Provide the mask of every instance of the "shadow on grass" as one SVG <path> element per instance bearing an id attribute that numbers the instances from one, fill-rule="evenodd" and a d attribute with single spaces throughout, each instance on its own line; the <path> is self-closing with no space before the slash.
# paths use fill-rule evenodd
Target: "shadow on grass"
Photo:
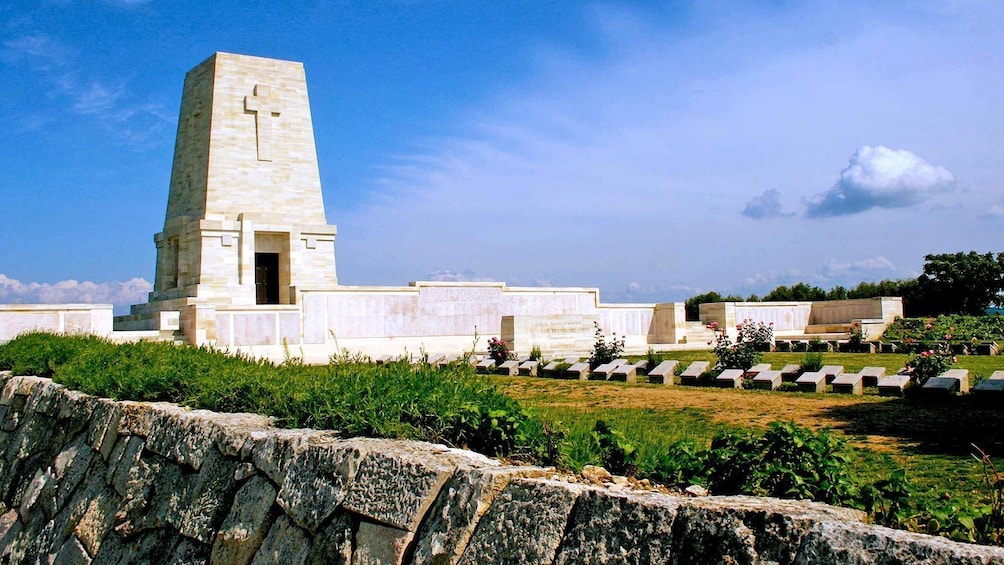
<path id="1" fill-rule="evenodd" d="M 847 435 L 859 435 L 886 436 L 902 440 L 906 444 L 901 448 L 907 452 L 930 454 L 965 455 L 972 453 L 972 443 L 995 457 L 1004 456 L 1004 406 L 998 402 L 996 408 L 968 397 L 937 400 L 893 399 L 883 402 L 830 407 L 822 410 L 827 416 L 845 423 L 838 428 Z"/>

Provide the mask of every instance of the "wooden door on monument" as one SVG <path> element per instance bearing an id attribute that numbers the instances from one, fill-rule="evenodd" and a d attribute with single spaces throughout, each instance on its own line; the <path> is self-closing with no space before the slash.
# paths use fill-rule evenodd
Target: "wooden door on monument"
<path id="1" fill-rule="evenodd" d="M 256 304 L 279 304 L 279 253 L 255 253 L 255 270 Z"/>

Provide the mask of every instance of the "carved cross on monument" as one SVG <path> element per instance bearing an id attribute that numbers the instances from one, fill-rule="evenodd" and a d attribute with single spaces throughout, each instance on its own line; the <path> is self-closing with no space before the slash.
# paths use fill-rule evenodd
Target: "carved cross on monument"
<path id="1" fill-rule="evenodd" d="M 278 105 L 278 100 L 271 97 L 269 85 L 255 84 L 253 96 L 245 96 L 245 111 L 256 113 L 257 149 L 258 161 L 272 161 L 272 156 L 272 117 L 280 116 L 280 109 Z"/>

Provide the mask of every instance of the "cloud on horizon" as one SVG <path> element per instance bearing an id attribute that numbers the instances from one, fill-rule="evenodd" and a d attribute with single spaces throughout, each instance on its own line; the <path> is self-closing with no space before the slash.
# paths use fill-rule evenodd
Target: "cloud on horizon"
<path id="1" fill-rule="evenodd" d="M 816 218 L 856 214 L 875 208 L 905 208 L 924 202 L 933 195 L 951 189 L 955 184 L 955 175 L 945 167 L 932 164 L 908 150 L 894 150 L 881 145 L 874 147 L 866 145 L 859 148 L 851 158 L 848 166 L 841 172 L 839 181 L 828 191 L 816 195 L 809 200 L 805 217 Z"/>
<path id="2" fill-rule="evenodd" d="M 105 304 L 110 303 L 116 306 L 124 306 L 146 302 L 148 293 L 152 290 L 152 285 L 143 278 L 135 278 L 125 281 L 114 281 L 98 283 L 89 281 L 65 280 L 53 283 L 23 282 L 0 273 L 0 303 L 15 304 L 55 304 L 72 303 Z"/>

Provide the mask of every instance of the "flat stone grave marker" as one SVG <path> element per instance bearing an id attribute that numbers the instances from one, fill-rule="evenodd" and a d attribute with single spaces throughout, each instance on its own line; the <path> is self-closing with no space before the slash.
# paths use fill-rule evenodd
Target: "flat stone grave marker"
<path id="1" fill-rule="evenodd" d="M 557 368 L 563 364 L 573 365 L 579 361 L 578 357 L 573 358 L 567 358 L 563 360 L 553 360 L 544 367 L 543 372 L 543 376 L 553 378 L 557 377 Z"/>
<path id="2" fill-rule="evenodd" d="M 925 395 L 944 395 L 953 396 L 957 394 L 959 390 L 959 381 L 957 378 L 945 377 L 932 377 L 927 380 L 921 388 Z"/>
<path id="3" fill-rule="evenodd" d="M 984 379 L 977 383 L 972 389 L 974 394 L 983 397 L 992 397 L 997 403 L 1004 394 L 1004 379 Z"/>
<path id="4" fill-rule="evenodd" d="M 841 394 L 863 395 L 863 376 L 859 373 L 842 373 L 833 379 L 832 384 L 831 392 Z"/>
<path id="5" fill-rule="evenodd" d="M 589 378 L 590 374 L 589 364 L 586 362 L 575 362 L 566 371 L 568 378 L 582 380 L 586 380 Z"/>
<path id="6" fill-rule="evenodd" d="M 782 372 L 778 370 L 768 370 L 758 373 L 753 379 L 753 388 L 765 390 L 776 390 L 781 386 L 782 380 Z"/>
<path id="7" fill-rule="evenodd" d="M 637 383 L 637 366 L 627 363 L 625 363 L 614 368 L 610 376 L 610 380 L 615 381 L 622 381 L 628 383 Z"/>
<path id="8" fill-rule="evenodd" d="M 589 378 L 591 380 L 610 380 L 612 374 L 615 368 L 627 363 L 627 359 L 616 359 L 608 363 L 602 364 L 598 366 L 590 373 Z"/>
<path id="9" fill-rule="evenodd" d="M 508 360 L 499 365 L 496 369 L 496 373 L 500 375 L 514 376 L 518 375 L 519 360 Z"/>
<path id="10" fill-rule="evenodd" d="M 999 352 L 999 348 L 996 342 L 992 341 L 986 341 L 978 344 L 977 343 L 976 350 L 977 355 L 997 355 Z"/>
<path id="11" fill-rule="evenodd" d="M 883 367 L 865 367 L 860 371 L 863 381 L 863 385 L 867 387 L 873 386 L 877 386 L 879 380 L 886 376 L 886 369 Z"/>
<path id="12" fill-rule="evenodd" d="M 633 365 L 636 367 L 637 375 L 642 376 L 646 376 L 650 365 L 649 361 L 646 359 L 641 359 Z"/>
<path id="13" fill-rule="evenodd" d="M 880 342 L 879 349 L 881 353 L 895 353 L 899 348 L 899 342 Z"/>
<path id="14" fill-rule="evenodd" d="M 825 391 L 826 385 L 826 375 L 820 371 L 815 372 L 805 372 L 795 381 L 800 392 L 807 392 L 820 393 Z"/>
<path id="15" fill-rule="evenodd" d="M 791 351 L 791 342 L 786 340 L 775 340 L 775 351 L 780 352 L 787 352 Z"/>
<path id="16" fill-rule="evenodd" d="M 436 353 L 427 355 L 427 363 L 431 365 L 437 365 L 442 359 L 446 358 L 446 354 L 440 353 Z"/>
<path id="17" fill-rule="evenodd" d="M 969 369 L 951 369 L 938 376 L 945 378 L 953 378 L 958 380 L 959 384 L 959 393 L 968 393 L 970 388 L 969 385 Z"/>
<path id="18" fill-rule="evenodd" d="M 447 365 L 460 359 L 460 354 L 451 354 L 444 357 L 438 361 L 437 365 L 441 368 L 446 367 Z"/>
<path id="19" fill-rule="evenodd" d="M 836 376 L 843 372 L 843 366 L 831 365 L 826 365 L 821 368 L 819 372 L 823 373 L 825 376 L 827 384 L 831 383 Z"/>
<path id="20" fill-rule="evenodd" d="M 485 358 L 480 361 L 476 366 L 476 372 L 479 374 L 489 374 L 494 369 L 496 362 L 491 358 Z"/>
<path id="21" fill-rule="evenodd" d="M 794 382 L 797 378 L 801 372 L 801 366 L 798 364 L 786 364 L 780 371 L 782 377 L 782 381 L 787 382 Z"/>
<path id="22" fill-rule="evenodd" d="M 385 355 L 378 357 L 375 361 L 376 364 L 379 365 L 385 364 L 389 362 L 393 359 L 393 355 Z"/>
<path id="23" fill-rule="evenodd" d="M 665 360 L 648 372 L 648 382 L 651 384 L 657 384 L 672 385 L 676 367 L 680 363 L 675 360 Z"/>
<path id="24" fill-rule="evenodd" d="M 760 363 L 750 368 L 746 373 L 746 377 L 754 377 L 761 372 L 771 370 L 771 365 L 767 363 Z"/>
<path id="25" fill-rule="evenodd" d="M 989 380 L 1004 380 L 1004 370 L 997 370 L 999 371 L 994 371 L 989 378 Z"/>
<path id="26" fill-rule="evenodd" d="M 878 391 L 880 396 L 893 396 L 902 397 L 906 386 L 910 380 L 908 375 L 902 374 L 897 374 L 884 377 L 878 381 Z"/>
<path id="27" fill-rule="evenodd" d="M 519 365 L 518 372 L 520 376 L 529 376 L 536 377 L 538 373 L 538 368 L 539 362 L 535 360 L 527 360 Z"/>
<path id="28" fill-rule="evenodd" d="M 717 387 L 724 388 L 734 388 L 738 389 L 742 388 L 743 373 L 742 369 L 726 369 L 715 378 L 714 382 Z"/>
<path id="29" fill-rule="evenodd" d="M 708 369 L 711 363 L 707 361 L 694 361 L 680 374 L 681 384 L 684 385 L 694 386 L 698 385 L 701 377 Z"/>

